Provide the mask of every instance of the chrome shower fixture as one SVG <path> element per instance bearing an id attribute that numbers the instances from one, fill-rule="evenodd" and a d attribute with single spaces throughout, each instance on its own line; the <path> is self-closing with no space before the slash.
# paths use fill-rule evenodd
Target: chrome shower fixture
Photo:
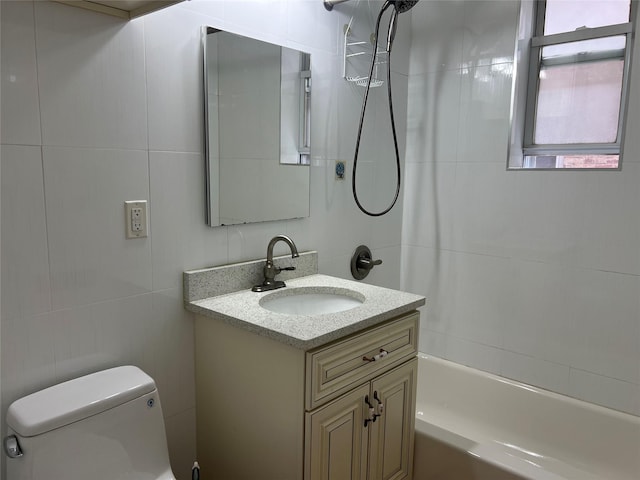
<path id="1" fill-rule="evenodd" d="M 398 12 L 399 13 L 403 13 L 407 11 L 417 4 L 419 0 L 390 0 L 390 1 L 395 7 Z"/>
<path id="2" fill-rule="evenodd" d="M 372 56 L 369 74 L 363 101 L 358 130 L 355 148 L 352 175 L 352 191 L 355 202 L 359 209 L 367 215 L 374 217 L 382 216 L 389 212 L 395 205 L 399 197 L 401 182 L 401 167 L 396 128 L 395 124 L 392 98 L 391 79 L 391 51 L 397 27 L 397 18 L 399 14 L 408 11 L 416 4 L 418 0 L 386 0 L 383 5 L 377 17 L 375 31 L 375 47 Z M 387 84 L 389 112 L 395 155 L 397 178 L 395 195 L 389 206 L 383 210 L 378 212 L 373 212 L 366 209 L 361 203 L 358 197 L 356 189 L 356 176 L 359 151 L 368 96 L 371 85 L 372 77 L 376 62 L 377 46 L 379 38 L 379 30 L 382 17 L 385 11 L 392 6 L 394 7 L 392 11 L 387 34 L 387 43 L 386 47 L 387 57 Z"/>
<path id="3" fill-rule="evenodd" d="M 360 210 L 367 215 L 375 217 L 384 215 L 390 211 L 396 203 L 399 197 L 401 181 L 401 171 L 400 158 L 394 116 L 391 85 L 391 52 L 397 28 L 397 18 L 399 14 L 408 11 L 417 4 L 418 0 L 386 0 L 383 4 L 377 17 L 373 43 L 374 45 L 368 78 L 366 76 L 366 89 L 364 95 L 356 142 L 352 173 L 352 191 L 355 202 Z M 397 175 L 396 189 L 394 197 L 389 206 L 380 212 L 371 212 L 362 205 L 358 197 L 356 189 L 356 176 L 358 161 L 358 157 L 369 90 L 372 86 L 372 80 L 377 57 L 380 25 L 383 14 L 393 5 L 387 33 L 386 53 L 387 57 L 387 79 L 389 112 L 395 155 Z M 324 0 L 324 5 L 327 10 L 332 10 L 334 5 L 342 3 L 349 0 Z"/>
<path id="4" fill-rule="evenodd" d="M 402 13 L 410 9 L 416 4 L 418 0 L 399 0 L 395 1 L 391 0 L 390 3 L 394 5 L 398 13 Z M 343 3 L 350 0 L 323 0 L 324 7 L 329 11 L 331 11 L 335 5 Z"/>
<path id="5" fill-rule="evenodd" d="M 334 5 L 346 2 L 347 0 L 324 0 L 324 7 L 329 11 L 331 11 L 332 10 Z"/>
<path id="6" fill-rule="evenodd" d="M 403 13 L 411 9 L 419 0 L 388 0 L 383 6 L 381 12 L 385 10 L 389 5 L 389 4 L 394 6 L 388 29 L 387 42 L 386 52 L 390 52 L 395 35 L 397 27 L 397 18 L 399 13 Z"/>

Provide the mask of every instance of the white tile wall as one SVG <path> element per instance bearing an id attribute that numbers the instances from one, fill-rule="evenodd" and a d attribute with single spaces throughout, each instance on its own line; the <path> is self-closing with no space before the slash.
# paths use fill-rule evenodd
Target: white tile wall
<path id="1" fill-rule="evenodd" d="M 161 393 L 173 469 L 179 480 L 188 479 L 195 454 L 195 417 L 192 316 L 182 308 L 181 274 L 183 270 L 265 257 L 268 240 L 278 233 L 291 235 L 300 250 L 318 249 L 321 272 L 349 278 L 349 258 L 359 244 L 368 244 L 384 262 L 369 280 L 391 287 L 399 287 L 402 198 L 389 216 L 373 220 L 357 211 L 350 193 L 350 179 L 336 183 L 333 170 L 336 159 L 346 159 L 349 175 L 363 90 L 342 80 L 341 42 L 343 26 L 355 12 L 364 31 L 369 29 L 381 2 L 350 2 L 327 13 L 320 0 L 228 1 L 192 0 L 128 22 L 53 2 L 1 1 L 2 41 L 2 379 L 2 420 L 9 403 L 23 395 L 68 378 L 118 364 L 135 363 L 154 377 Z M 204 200 L 200 28 L 204 24 L 311 52 L 314 85 L 312 122 L 311 213 L 310 218 L 212 229 L 204 226 Z M 388 163 L 388 141 L 377 142 L 376 108 L 386 116 L 384 89 L 378 89 L 369 108 L 362 196 L 369 197 L 388 180 L 376 168 L 377 161 Z M 394 49 L 394 99 L 402 152 L 404 148 L 410 16 L 403 16 Z M 149 238 L 130 240 L 124 239 L 124 200 L 149 200 Z M 277 245 L 276 254 L 287 253 L 283 245 Z"/>
<path id="2" fill-rule="evenodd" d="M 150 230 L 152 242 L 153 291 L 171 288 L 180 288 L 182 284 L 181 272 L 209 265 L 228 263 L 227 228 L 209 228 L 204 223 L 205 213 L 205 187 L 203 179 L 203 153 L 157 152 L 149 152 L 150 194 Z"/>
<path id="3" fill-rule="evenodd" d="M 340 114 L 337 119 L 336 127 L 337 131 L 337 145 L 338 159 L 342 159 L 348 161 L 347 166 L 352 168 L 352 165 L 362 103 L 364 95 L 364 89 L 361 87 L 349 82 L 339 81 L 335 86 L 337 93 L 337 100 L 340 107 Z M 359 155 L 359 158 L 366 158 L 366 149 L 370 147 L 373 138 L 375 138 L 371 131 L 373 129 L 371 112 L 374 108 L 368 106 L 367 109 L 372 108 L 367 112 L 363 126 L 361 145 L 362 150 Z M 370 99 L 380 95 L 380 88 L 370 90 Z M 342 76 L 342 65 L 339 68 L 339 75 Z M 348 172 L 347 178 L 349 178 L 350 172 Z"/>
<path id="4" fill-rule="evenodd" d="M 39 315 L 25 315 L 18 317 L 2 317 L 2 398 L 3 406 L 20 397 L 55 383 L 56 373 L 56 364 L 53 337 L 55 333 L 55 326 L 51 314 L 46 313 Z"/>
<path id="5" fill-rule="evenodd" d="M 163 410 L 167 417 L 177 416 L 193 407 L 195 403 L 195 393 L 193 387 L 194 366 L 193 361 L 193 320 L 191 315 L 182 308 L 182 287 L 168 290 L 157 291 L 150 295 L 151 314 L 148 332 L 154 332 L 150 347 L 146 348 L 154 366 L 154 375 L 157 380 L 163 404 Z M 174 355 L 165 355 L 169 351 L 174 351 Z"/>
<path id="6" fill-rule="evenodd" d="M 517 254 L 532 260 L 557 263 L 636 275 L 640 274 L 640 255 L 633 251 L 640 240 L 640 223 L 630 211 L 640 200 L 640 193 L 636 187 L 640 172 L 636 162 L 632 161 L 633 153 L 628 149 L 630 154 L 625 156 L 625 166 L 622 172 L 605 172 L 595 175 L 591 172 L 577 172 L 568 176 L 545 172 L 538 176 L 518 175 L 514 182 L 515 191 L 519 192 L 520 198 L 535 199 L 513 206 L 527 213 L 514 220 L 518 225 L 517 229 L 526 232 L 531 240 L 512 246 L 518 249 Z M 544 183 L 544 195 L 539 195 L 540 183 Z"/>
<path id="7" fill-rule="evenodd" d="M 491 161 L 504 164 L 503 160 L 507 154 L 510 107 L 510 97 L 512 77 L 512 66 L 501 58 L 501 62 L 488 65 L 481 64 L 477 66 L 472 63 L 470 69 L 462 69 L 460 92 L 460 117 L 458 131 L 458 141 L 457 158 L 459 162 L 480 161 Z"/>
<path id="8" fill-rule="evenodd" d="M 53 334 L 48 341 L 53 344 L 55 356 L 56 379 L 51 379 L 50 384 L 56 383 L 97 370 L 102 364 L 112 367 L 114 358 L 109 355 L 106 359 L 99 350 L 97 334 L 98 328 L 98 318 L 100 314 L 106 307 L 103 303 L 86 305 L 71 309 L 57 310 L 51 313 L 50 320 L 53 330 Z M 118 318 L 113 320 L 118 322 L 122 319 Z"/>
<path id="9" fill-rule="evenodd" d="M 414 8 L 408 102 L 408 149 L 403 223 L 401 287 L 427 296 L 419 345 L 422 351 L 592 402 L 640 415 L 640 248 L 640 196 L 639 147 L 636 134 L 627 135 L 622 172 L 506 172 L 512 66 L 518 2 L 457 1 L 420 3 Z M 631 133 L 637 121 L 640 73 L 633 69 L 628 127 Z M 637 47 L 634 61 L 640 61 Z"/>
<path id="10" fill-rule="evenodd" d="M 148 153 L 141 150 L 110 150 L 77 148 L 43 147 L 44 179 L 47 207 L 47 229 L 51 274 L 53 309 L 66 308 L 98 301 L 151 292 L 151 237 L 127 240 L 124 234 L 124 200 L 149 199 Z"/>
<path id="11" fill-rule="evenodd" d="M 266 257 L 268 239 L 286 230 L 286 222 L 282 221 L 253 224 L 228 226 L 228 241 L 229 263 L 244 261 L 257 258 Z M 278 244 L 274 249 L 274 255 L 281 255 L 290 253 L 285 244 Z"/>
<path id="12" fill-rule="evenodd" d="M 462 66 L 462 54 L 465 35 L 465 7 L 469 7 L 461 0 L 442 0 L 425 2 L 416 5 L 412 10 L 412 45 L 410 59 L 410 71 L 412 75 L 416 75 L 439 71 L 458 69 Z M 425 48 L 428 44 L 430 48 Z"/>
<path id="13" fill-rule="evenodd" d="M 571 365 L 578 318 L 581 312 L 581 307 L 577 302 L 579 293 L 576 283 L 579 279 L 581 272 L 563 267 L 537 262 L 513 262 L 517 273 L 516 280 L 518 286 L 515 298 L 518 306 L 513 318 L 505 325 L 505 347 L 510 350 L 564 365 Z"/>
<path id="14" fill-rule="evenodd" d="M 267 41 L 272 41 L 278 38 L 290 38 L 287 28 L 287 18 L 290 7 L 285 0 L 276 0 L 267 2 L 260 0 L 248 0 L 239 2 L 231 0 L 223 0 L 223 13 L 229 29 L 240 34 L 244 34 Z"/>
<path id="15" fill-rule="evenodd" d="M 455 185 L 453 191 L 453 218 L 450 220 L 453 224 L 452 243 L 444 246 L 460 251 L 505 257 L 511 255 L 511 251 L 522 243 L 523 238 L 530 230 L 522 219 L 524 209 L 519 201 L 514 200 L 522 193 L 517 188 L 517 179 L 512 172 L 507 172 L 504 163 L 490 162 L 484 163 L 476 159 L 468 162 L 459 161 L 456 166 Z M 506 159 L 506 151 L 496 147 L 505 154 L 501 157 Z"/>
<path id="16" fill-rule="evenodd" d="M 504 258 L 455 252 L 448 252 L 451 257 L 449 266 L 453 284 L 451 290 L 443 294 L 450 297 L 451 316 L 447 332 L 456 337 L 484 345 L 498 347 L 502 345 L 505 327 L 513 317 L 515 308 L 514 295 L 515 286 L 512 281 L 510 261 Z"/>
<path id="17" fill-rule="evenodd" d="M 461 339 L 454 336 L 447 336 L 445 343 L 445 357 L 457 363 L 465 365 L 472 366 L 481 370 L 496 374 L 500 374 L 501 351 L 482 344 Z"/>
<path id="18" fill-rule="evenodd" d="M 322 2 L 304 1 L 288 1 L 278 0 L 269 2 L 256 2 L 264 8 L 264 12 L 257 8 L 252 8 L 256 21 L 254 30 L 264 30 L 263 23 L 264 14 L 273 15 L 274 11 L 286 16 L 286 24 L 285 29 L 288 40 L 295 43 L 326 52 L 337 54 L 339 46 L 341 46 L 339 35 L 335 34 L 341 31 L 339 23 L 342 17 L 326 10 Z M 280 30 L 283 26 L 274 24 L 274 34 L 283 35 Z"/>
<path id="19" fill-rule="evenodd" d="M 147 149 L 147 109 L 145 79 L 145 61 L 143 25 L 140 20 L 127 23 L 116 18 L 51 2 L 35 2 L 37 68 L 43 144 L 49 146 L 142 149 Z"/>
<path id="20" fill-rule="evenodd" d="M 30 145 L 37 145 L 41 144 L 40 116 L 38 92 L 34 27 L 34 6 L 32 2 L 2 2 L 1 10 L 3 26 L 0 39 L 1 45 L 1 63 L 0 67 L 2 71 L 1 86 L 2 90 L 1 119 L 2 128 L 1 133 L 3 143 Z"/>
<path id="21" fill-rule="evenodd" d="M 519 2 L 499 0 L 475 0 L 468 2 L 457 2 L 458 15 L 462 7 L 463 28 L 462 64 L 477 67 L 490 65 L 495 66 L 505 62 L 509 62 L 513 59 L 515 35 L 517 24 L 516 20 L 519 10 Z M 449 24 L 446 20 L 439 28 L 446 29 Z M 453 25 L 454 29 L 458 27 L 460 20 L 458 18 Z"/>
<path id="22" fill-rule="evenodd" d="M 405 167 L 405 189 L 413 192 L 412 199 L 405 198 L 402 225 L 405 242 L 411 243 L 420 238 L 420 246 L 451 249 L 453 245 L 454 211 L 454 188 L 456 184 L 456 163 L 447 163 L 431 162 L 429 163 L 407 163 Z"/>
<path id="23" fill-rule="evenodd" d="M 378 265 L 371 270 L 364 282 L 371 284 L 389 288 L 398 288 L 398 283 L 397 281 L 400 276 L 401 263 L 400 260 L 401 255 L 399 250 L 394 246 L 389 247 L 373 248 L 371 252 L 373 260 L 382 260 L 382 264 Z"/>
<path id="24" fill-rule="evenodd" d="M 579 292 L 576 302 L 580 307 L 574 341 L 576 346 L 571 365 L 591 372 L 640 385 L 640 362 L 632 360 L 640 358 L 640 303 L 638 297 L 640 290 L 640 277 L 633 275 L 623 275 L 611 272 L 587 270 L 574 283 Z"/>
<path id="25" fill-rule="evenodd" d="M 51 308 L 51 293 L 49 271 L 49 256 L 47 242 L 41 147 L 32 146 L 2 145 L 0 152 L 1 157 L 2 225 L 2 318 L 6 319 L 46 312 Z"/>
<path id="26" fill-rule="evenodd" d="M 409 93 L 411 100 L 408 104 L 407 150 L 406 163 L 443 162 L 455 162 L 458 154 L 458 144 L 462 74 L 461 70 L 445 70 L 436 72 L 412 74 L 409 78 Z"/>
<path id="27" fill-rule="evenodd" d="M 567 366 L 508 351 L 501 352 L 501 367 L 500 372 L 503 376 L 541 387 L 558 393 L 570 395 L 569 384 L 570 368 Z"/>
<path id="28" fill-rule="evenodd" d="M 201 27 L 207 25 L 210 20 L 191 10 L 178 8 L 168 8 L 138 20 L 144 23 L 144 43 L 146 67 L 146 91 L 148 107 L 149 149 L 157 151 L 201 152 L 203 143 L 204 117 L 192 113 L 203 109 L 203 89 L 200 76 L 186 73 L 202 71 L 202 52 L 197 47 L 201 41 Z M 167 92 L 176 92 L 168 96 Z"/>
<path id="29" fill-rule="evenodd" d="M 580 399 L 596 403 L 627 412 L 637 412 L 638 406 L 637 400 L 640 395 L 640 388 L 637 383 L 633 383 L 623 382 L 609 377 L 596 375 L 592 373 L 576 369 L 571 369 L 569 383 L 569 394 Z"/>

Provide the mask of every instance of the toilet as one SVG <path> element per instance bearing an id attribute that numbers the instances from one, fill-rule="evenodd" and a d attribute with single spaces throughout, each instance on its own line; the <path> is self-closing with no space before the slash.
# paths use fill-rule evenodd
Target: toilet
<path id="1" fill-rule="evenodd" d="M 169 463 L 165 429 L 158 391 L 152 378 L 135 366 L 123 366 L 98 372 L 62 383 L 21 398 L 10 405 L 6 417 L 8 435 L 4 440 L 8 480 L 175 480 Z"/>

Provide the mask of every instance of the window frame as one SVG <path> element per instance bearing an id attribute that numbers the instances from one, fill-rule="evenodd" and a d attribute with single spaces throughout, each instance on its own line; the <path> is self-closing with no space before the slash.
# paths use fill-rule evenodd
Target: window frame
<path id="1" fill-rule="evenodd" d="M 521 5 L 519 32 L 516 49 L 516 66 L 513 85 L 511 142 L 507 168 L 511 170 L 596 171 L 619 171 L 622 166 L 622 161 L 632 58 L 639 0 L 630 0 L 630 22 L 593 28 L 587 28 L 566 32 L 544 35 L 546 0 L 522 0 Z M 533 143 L 539 86 L 539 73 L 542 66 L 542 47 L 615 36 L 626 36 L 626 41 L 623 55 L 617 55 L 612 50 L 609 56 L 601 56 L 597 60 L 622 58 L 624 61 L 616 141 L 611 143 L 537 144 Z M 603 168 L 527 167 L 524 160 L 526 156 L 586 155 L 615 154 L 619 156 L 617 168 Z M 568 56 L 566 64 L 573 63 Z"/>

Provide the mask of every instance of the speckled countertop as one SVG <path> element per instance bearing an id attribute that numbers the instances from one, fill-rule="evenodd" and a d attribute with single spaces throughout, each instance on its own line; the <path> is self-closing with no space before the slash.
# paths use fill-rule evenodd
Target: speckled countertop
<path id="1" fill-rule="evenodd" d="M 324 275 L 315 274 L 288 280 L 287 287 L 269 292 L 258 293 L 246 290 L 184 303 L 187 310 L 213 319 L 220 320 L 300 349 L 309 350 L 415 309 L 425 304 L 425 298 L 418 295 Z M 337 313 L 313 315 L 294 315 L 275 313 L 260 306 L 260 301 L 267 296 L 284 296 L 296 294 L 302 288 L 306 294 L 316 291 L 326 293 L 334 289 L 335 293 L 345 294 L 364 301 L 360 306 Z"/>

